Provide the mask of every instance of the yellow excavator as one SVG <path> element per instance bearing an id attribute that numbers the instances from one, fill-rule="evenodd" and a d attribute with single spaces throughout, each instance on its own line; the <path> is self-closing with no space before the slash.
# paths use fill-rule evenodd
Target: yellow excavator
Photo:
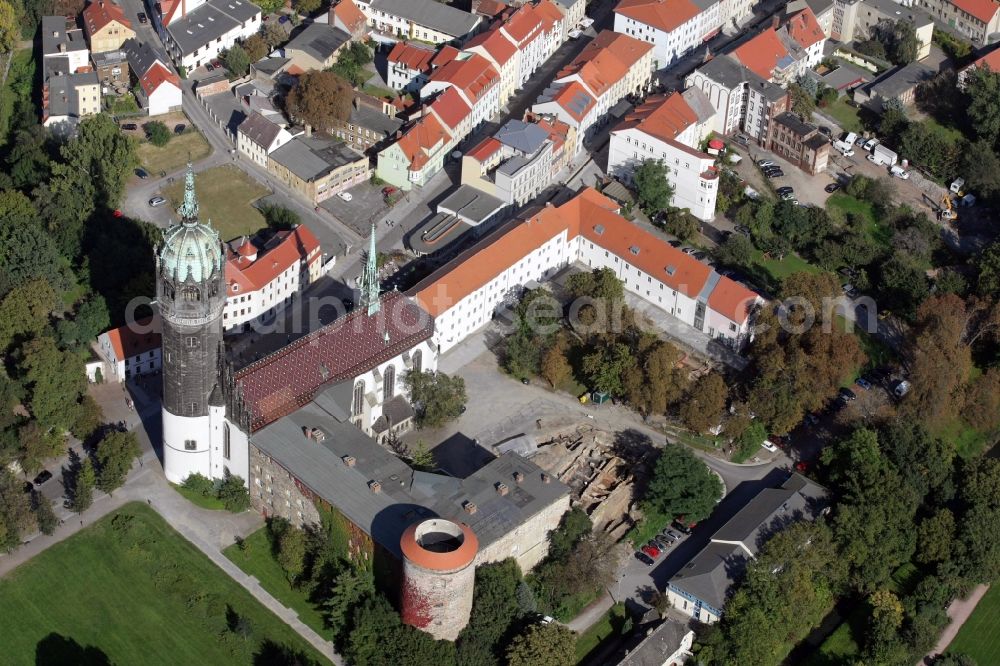
<path id="1" fill-rule="evenodd" d="M 941 214 L 941 219 L 951 222 L 955 222 L 958 218 L 958 214 L 954 206 L 951 196 L 947 193 L 942 196 L 941 203 L 942 207 Z"/>

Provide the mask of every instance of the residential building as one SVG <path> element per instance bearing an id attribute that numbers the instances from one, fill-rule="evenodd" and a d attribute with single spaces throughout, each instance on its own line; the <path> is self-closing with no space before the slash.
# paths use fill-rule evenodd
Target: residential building
<path id="1" fill-rule="evenodd" d="M 119 50 L 91 53 L 91 59 L 98 79 L 103 86 L 114 86 L 119 84 L 128 85 L 130 81 L 130 67 L 124 52 Z"/>
<path id="2" fill-rule="evenodd" d="M 831 145 L 828 137 L 818 131 L 816 126 L 803 121 L 792 112 L 784 112 L 775 117 L 769 136 L 769 149 L 808 173 L 815 175 L 825 170 L 828 163 Z"/>
<path id="3" fill-rule="evenodd" d="M 785 10 L 787 16 L 793 14 L 807 7 L 811 10 L 824 34 L 828 38 L 838 39 L 838 41 L 843 41 L 833 35 L 836 12 L 836 0 L 791 0 L 786 6 Z"/>
<path id="4" fill-rule="evenodd" d="M 579 26 L 586 17 L 586 0 L 552 0 L 553 3 L 563 16 L 563 41 L 567 40 L 569 31 Z"/>
<path id="5" fill-rule="evenodd" d="M 805 520 L 813 521 L 827 512 L 827 490 L 794 472 L 780 487 L 763 489 L 711 537 L 710 542 L 669 580 L 666 587 L 667 597 L 674 608 L 690 613 L 694 620 L 708 624 L 717 622 L 721 617 L 733 585 L 742 577 L 746 567 L 769 538 L 792 523 Z"/>
<path id="6" fill-rule="evenodd" d="M 968 65 L 958 72 L 957 81 L 960 88 L 964 87 L 969 76 L 975 69 L 982 68 L 988 69 L 991 72 L 996 73 L 1000 72 L 1000 49 L 994 48 L 987 53 Z"/>
<path id="7" fill-rule="evenodd" d="M 110 0 L 94 0 L 82 12 L 83 23 L 92 54 L 118 50 L 126 39 L 134 38 L 135 34 L 129 21 L 120 6 Z"/>
<path id="8" fill-rule="evenodd" d="M 684 666 L 693 655 L 691 651 L 694 640 L 694 632 L 683 624 L 671 619 L 667 619 L 657 627 L 649 631 L 639 644 L 628 650 L 626 655 L 618 662 L 618 666 Z"/>
<path id="9" fill-rule="evenodd" d="M 100 356 L 106 364 L 102 373 L 104 382 L 123 382 L 136 377 L 160 372 L 161 364 L 161 322 L 159 317 L 151 317 L 127 324 L 101 333 L 97 338 L 97 347 Z"/>
<path id="10" fill-rule="evenodd" d="M 306 71 L 327 69 L 334 65 L 339 53 L 351 41 L 351 35 L 346 31 L 328 24 L 313 22 L 308 25 L 290 41 L 284 47 L 285 56 L 294 64 Z"/>
<path id="11" fill-rule="evenodd" d="M 740 132 L 761 145 L 766 145 L 772 121 L 776 116 L 789 108 L 788 94 L 782 87 L 759 76 L 729 55 L 716 56 L 689 74 L 685 81 L 686 88 L 697 88 L 703 92 L 716 112 L 712 128 L 715 132 L 724 135 Z"/>
<path id="12" fill-rule="evenodd" d="M 546 128 L 537 123 L 511 119 L 492 136 L 485 139 L 465 154 L 462 160 L 462 182 L 494 196 L 508 204 L 523 205 L 536 196 L 551 184 L 553 174 L 554 144 Z"/>
<path id="13" fill-rule="evenodd" d="M 391 89 L 399 91 L 411 92 L 419 90 L 426 82 L 432 69 L 432 63 L 437 53 L 432 47 L 400 41 L 395 44 L 387 56 L 387 77 L 386 82 Z M 457 56 L 457 50 L 447 46 L 443 48 L 452 49 Z"/>
<path id="14" fill-rule="evenodd" d="M 164 63 L 157 61 L 144 73 L 138 75 L 139 87 L 138 103 L 152 116 L 162 115 L 182 108 L 182 94 L 179 77 L 167 67 Z"/>
<path id="15" fill-rule="evenodd" d="M 85 40 L 83 31 L 77 26 L 75 19 L 62 16 L 43 16 L 42 21 L 42 43 L 43 65 L 47 67 L 48 60 L 55 58 L 59 60 L 58 70 L 65 74 L 73 74 L 89 66 L 89 50 Z"/>
<path id="16" fill-rule="evenodd" d="M 1000 28 L 1000 3 L 990 0 L 916 0 L 916 5 L 924 9 L 935 19 L 971 41 L 976 46 L 981 46 L 995 42 Z"/>
<path id="17" fill-rule="evenodd" d="M 463 52 L 481 56 L 491 63 L 500 75 L 499 97 L 503 104 L 509 99 L 520 85 L 520 66 L 521 56 L 516 45 L 504 32 L 502 25 L 498 23 L 495 27 L 474 37 L 465 44 Z"/>
<path id="18" fill-rule="evenodd" d="M 42 124 L 64 135 L 71 133 L 80 118 L 99 113 L 101 109 L 100 83 L 95 72 L 79 72 L 70 74 L 49 70 L 43 84 L 42 101 Z M 58 63 L 59 59 L 50 59 L 45 62 L 47 67 Z"/>
<path id="19" fill-rule="evenodd" d="M 822 59 L 826 37 L 810 9 L 806 7 L 788 18 L 784 25 L 773 25 L 737 47 L 730 53 L 732 57 L 763 79 L 785 85 L 794 82 L 816 66 Z M 774 23 L 778 24 L 778 17 L 774 17 Z"/>
<path id="20" fill-rule="evenodd" d="M 351 35 L 351 40 L 362 41 L 368 37 L 368 22 L 365 14 L 353 0 L 336 0 L 329 9 L 328 21 L 329 25 L 344 31 Z"/>
<path id="21" fill-rule="evenodd" d="M 398 139 L 384 148 L 378 153 L 376 175 L 381 179 L 405 191 L 424 185 L 428 180 L 442 168 L 447 152 L 454 143 L 454 138 L 439 120 L 436 114 L 428 113 L 418 118 L 401 132 Z M 455 93 L 457 99 L 462 99 Z"/>
<path id="22" fill-rule="evenodd" d="M 225 244 L 226 263 L 225 268 L 226 300 L 223 312 L 223 330 L 227 333 L 242 332 L 258 325 L 268 325 L 312 283 L 322 275 L 323 258 L 319 241 L 305 225 L 298 225 L 291 229 L 279 231 L 266 239 L 243 237 L 231 240 Z"/>
<path id="23" fill-rule="evenodd" d="M 714 219 L 719 175 L 713 156 L 699 150 L 702 142 L 711 132 L 715 113 L 704 93 L 696 88 L 690 88 L 682 94 L 675 92 L 668 96 L 652 96 L 627 116 L 623 122 L 611 130 L 607 173 L 627 183 L 632 183 L 636 167 L 649 160 L 662 161 L 667 170 L 667 179 L 673 189 L 672 206 L 688 210 L 693 216 L 706 221 Z"/>
<path id="24" fill-rule="evenodd" d="M 893 0 L 834 0 L 834 10 L 829 35 L 841 42 L 862 41 L 870 38 L 872 29 L 882 23 L 894 25 L 897 20 L 906 20 L 914 25 L 917 42 L 917 60 L 921 60 L 929 56 L 934 28 L 934 20 L 926 11 L 911 4 L 898 3 Z"/>
<path id="25" fill-rule="evenodd" d="M 913 62 L 906 65 L 900 66 L 890 70 L 869 83 L 855 89 L 853 95 L 854 102 L 868 108 L 877 113 L 884 111 L 886 100 L 898 100 L 905 108 L 915 103 L 916 90 L 919 85 L 933 78 L 937 71 L 919 62 Z"/>
<path id="26" fill-rule="evenodd" d="M 369 159 L 341 142 L 308 135 L 295 138 L 270 153 L 268 157 L 268 171 L 312 203 L 317 204 L 330 197 L 370 178 Z"/>
<path id="27" fill-rule="evenodd" d="M 261 9 L 247 0 L 162 0 L 154 5 L 149 17 L 174 64 L 190 71 L 219 57 L 220 53 L 227 50 L 238 40 L 246 38 L 258 32 L 261 26 Z"/>
<path id="28" fill-rule="evenodd" d="M 545 281 L 570 264 L 579 264 L 586 269 L 611 268 L 622 281 L 625 289 L 721 343 L 739 347 L 749 339 L 752 329 L 752 313 L 761 297 L 672 246 L 662 236 L 633 224 L 619 214 L 619 205 L 592 189 L 587 187 L 563 205 L 531 209 L 522 217 L 507 221 L 406 292 L 434 317 L 433 343 L 442 354 L 491 321 L 495 311 L 528 283 Z"/>
<path id="29" fill-rule="evenodd" d="M 457 141 L 500 111 L 500 75 L 489 61 L 476 53 L 460 55 L 435 71 L 427 82 L 420 90 L 421 99 L 426 100 L 450 88 L 454 89 L 471 110 L 471 118 L 465 131 L 455 136 Z"/>
<path id="30" fill-rule="evenodd" d="M 432 0 L 356 0 L 358 7 L 367 15 L 369 26 L 379 34 L 372 35 L 376 39 L 393 41 L 402 40 L 418 40 L 435 44 L 451 42 L 460 42 L 474 33 L 482 21 L 481 17 Z"/>
<path id="31" fill-rule="evenodd" d="M 237 132 L 237 149 L 243 154 L 265 169 L 268 167 L 268 156 L 275 150 L 292 140 L 292 135 L 283 127 L 257 112 L 252 112 L 239 126 Z"/>
<path id="32" fill-rule="evenodd" d="M 373 97 L 359 92 L 355 92 L 349 118 L 345 121 L 336 121 L 330 132 L 345 142 L 356 151 L 368 154 L 379 150 L 394 137 L 403 125 L 403 121 L 395 116 L 395 107 L 385 100 Z"/>
<path id="33" fill-rule="evenodd" d="M 641 95 L 649 88 L 652 72 L 653 46 L 630 36 L 610 31 L 602 31 L 580 53 L 572 62 L 560 71 L 532 107 L 532 112 L 538 114 L 550 114 L 576 129 L 577 139 L 574 154 L 582 148 L 583 141 L 589 138 L 600 122 L 607 122 L 609 110 L 628 95 Z"/>

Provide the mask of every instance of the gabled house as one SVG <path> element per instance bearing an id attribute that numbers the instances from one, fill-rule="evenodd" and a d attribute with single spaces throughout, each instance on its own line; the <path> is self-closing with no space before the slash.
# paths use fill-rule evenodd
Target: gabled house
<path id="1" fill-rule="evenodd" d="M 135 33 L 130 22 L 126 17 L 120 6 L 110 0 L 94 0 L 82 12 L 83 23 L 92 54 L 118 50 L 126 39 L 135 38 Z"/>
<path id="2" fill-rule="evenodd" d="M 61 16 L 43 16 L 42 21 L 41 33 L 43 65 L 48 61 L 55 58 L 60 60 L 58 70 L 66 74 L 72 74 L 89 66 L 89 49 L 84 38 L 84 32 L 77 25 L 74 19 Z"/>
<path id="3" fill-rule="evenodd" d="M 178 67 L 184 67 L 189 71 L 212 61 L 238 41 L 258 32 L 262 24 L 260 7 L 247 0 L 161 0 L 154 4 L 150 13 L 150 19 L 170 57 Z"/>
<path id="4" fill-rule="evenodd" d="M 420 90 L 420 99 L 427 100 L 452 87 L 471 110 L 470 131 L 497 113 L 500 108 L 500 75 L 488 60 L 474 53 L 460 56 L 435 71 L 427 82 Z M 456 139 L 464 138 L 464 134 Z"/>
<path id="5" fill-rule="evenodd" d="M 407 92 L 419 90 L 426 82 L 432 69 L 432 62 L 437 54 L 436 50 L 426 46 L 400 41 L 395 44 L 387 56 L 387 77 L 386 81 L 390 88 L 394 90 Z M 452 49 L 457 56 L 457 50 L 447 46 L 443 48 Z"/>
<path id="6" fill-rule="evenodd" d="M 367 38 L 368 32 L 367 17 L 353 0 L 337 0 L 330 7 L 328 19 L 329 25 L 344 31 L 351 35 L 351 40 L 361 41 Z"/>
<path id="7" fill-rule="evenodd" d="M 240 124 L 237 130 L 237 146 L 239 151 L 248 156 L 256 163 L 266 169 L 268 164 L 268 155 L 292 139 L 292 135 L 284 128 L 257 112 L 251 112 L 249 116 Z"/>
<path id="8" fill-rule="evenodd" d="M 162 115 L 181 108 L 182 104 L 182 94 L 179 77 L 164 64 L 158 61 L 143 74 L 138 77 L 140 86 L 139 102 L 147 111 L 150 116 Z"/>
<path id="9" fill-rule="evenodd" d="M 420 117 L 399 134 L 399 138 L 378 153 L 376 175 L 381 179 L 399 188 L 407 191 L 423 185 L 442 168 L 447 152 L 454 143 L 452 135 L 442 124 L 434 113 L 429 113 Z"/>
<path id="10" fill-rule="evenodd" d="M 367 15 L 369 27 L 373 30 L 373 38 L 379 41 L 419 40 L 436 44 L 452 42 L 460 42 L 474 34 L 481 23 L 482 17 L 433 0 L 357 0 L 358 7 Z"/>
<path id="11" fill-rule="evenodd" d="M 287 43 L 284 48 L 286 57 L 294 64 L 306 71 L 315 69 L 320 70 L 328 69 L 335 63 L 340 52 L 351 41 L 351 35 L 346 31 L 328 24 L 314 22 L 310 24 Z"/>

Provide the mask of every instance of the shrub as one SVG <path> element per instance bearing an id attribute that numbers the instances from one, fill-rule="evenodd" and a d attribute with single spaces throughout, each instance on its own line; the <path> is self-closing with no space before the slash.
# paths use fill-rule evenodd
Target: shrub
<path id="1" fill-rule="evenodd" d="M 171 137 L 170 131 L 164 123 L 159 121 L 150 121 L 143 126 L 149 141 L 154 145 L 160 147 L 164 146 L 170 141 Z"/>
<path id="2" fill-rule="evenodd" d="M 186 489 L 195 493 L 208 497 L 215 496 L 216 492 L 214 481 L 198 473 L 192 473 L 186 477 L 182 485 Z"/>

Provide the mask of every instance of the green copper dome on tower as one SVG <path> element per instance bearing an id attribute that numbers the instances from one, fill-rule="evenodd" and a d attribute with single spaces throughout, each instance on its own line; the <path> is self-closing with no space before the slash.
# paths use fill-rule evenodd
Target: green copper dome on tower
<path id="1" fill-rule="evenodd" d="M 158 257 L 160 270 L 164 276 L 176 282 L 192 281 L 197 282 L 205 281 L 217 271 L 223 271 L 224 259 L 220 239 L 217 231 L 208 224 L 201 223 L 199 219 L 199 209 L 194 187 L 194 174 L 190 163 L 185 179 L 185 190 L 184 201 L 177 211 L 181 221 L 165 231 L 163 244 L 160 249 Z"/>

